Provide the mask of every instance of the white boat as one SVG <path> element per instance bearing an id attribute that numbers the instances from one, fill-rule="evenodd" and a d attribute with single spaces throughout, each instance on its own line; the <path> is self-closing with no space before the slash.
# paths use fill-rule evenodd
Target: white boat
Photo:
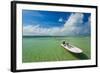
<path id="1" fill-rule="evenodd" d="M 82 53 L 83 51 L 81 49 L 74 46 L 70 44 L 66 45 L 68 44 L 63 45 L 65 44 L 61 44 L 62 47 L 73 53 Z"/>

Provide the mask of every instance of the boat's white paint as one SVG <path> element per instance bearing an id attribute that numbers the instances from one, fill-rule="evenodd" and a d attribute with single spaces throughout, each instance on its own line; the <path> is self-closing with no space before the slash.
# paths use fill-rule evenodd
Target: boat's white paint
<path id="1" fill-rule="evenodd" d="M 76 53 L 82 53 L 83 51 L 81 49 L 74 46 L 70 44 L 69 45 L 68 47 L 68 45 L 65 45 L 61 44 L 61 46 L 71 52 Z M 72 46 L 70 48 L 69 46 L 70 46 Z"/>

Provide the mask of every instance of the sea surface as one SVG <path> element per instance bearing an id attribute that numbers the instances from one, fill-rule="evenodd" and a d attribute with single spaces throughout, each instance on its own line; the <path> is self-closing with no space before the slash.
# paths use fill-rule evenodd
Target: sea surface
<path id="1" fill-rule="evenodd" d="M 90 59 L 91 55 L 91 44 L 89 43 L 91 43 L 90 39 L 91 40 L 90 36 L 79 36 L 81 37 L 77 36 L 72 37 L 68 36 L 70 37 L 66 36 L 68 37 L 62 36 L 23 36 L 22 49 L 22 61 L 23 63 L 36 62 L 41 62 L 56 61 L 62 61 L 77 60 L 83 60 Z M 65 41 L 83 50 L 83 53 L 79 54 L 72 53 L 62 47 L 61 48 L 61 44 L 63 40 L 67 40 Z"/>

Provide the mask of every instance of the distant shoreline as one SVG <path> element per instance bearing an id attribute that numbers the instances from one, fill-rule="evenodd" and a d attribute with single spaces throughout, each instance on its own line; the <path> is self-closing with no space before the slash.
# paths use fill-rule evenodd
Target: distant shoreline
<path id="1" fill-rule="evenodd" d="M 89 35 L 87 36 L 22 36 L 23 38 L 27 38 L 38 37 L 91 37 Z"/>

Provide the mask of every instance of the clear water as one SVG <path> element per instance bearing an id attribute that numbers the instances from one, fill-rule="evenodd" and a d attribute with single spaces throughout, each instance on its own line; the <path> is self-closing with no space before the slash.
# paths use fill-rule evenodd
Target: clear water
<path id="1" fill-rule="evenodd" d="M 31 37 L 23 37 L 23 41 L 22 56 L 22 62 L 26 63 L 29 62 L 38 62 L 53 61 L 60 61 L 75 60 L 83 60 L 90 59 L 91 55 L 90 42 L 90 36 L 86 36 L 76 37 L 78 36 L 72 37 L 45 37 L 47 36 L 43 37 L 44 36 L 38 37 L 34 37 L 35 36 Z M 60 43 L 61 44 L 63 40 L 67 40 L 65 41 L 68 42 L 71 44 L 76 46 L 77 47 L 81 48 L 83 51 L 83 53 L 81 54 L 75 54 L 68 51 L 62 47 L 61 47 Z"/>

